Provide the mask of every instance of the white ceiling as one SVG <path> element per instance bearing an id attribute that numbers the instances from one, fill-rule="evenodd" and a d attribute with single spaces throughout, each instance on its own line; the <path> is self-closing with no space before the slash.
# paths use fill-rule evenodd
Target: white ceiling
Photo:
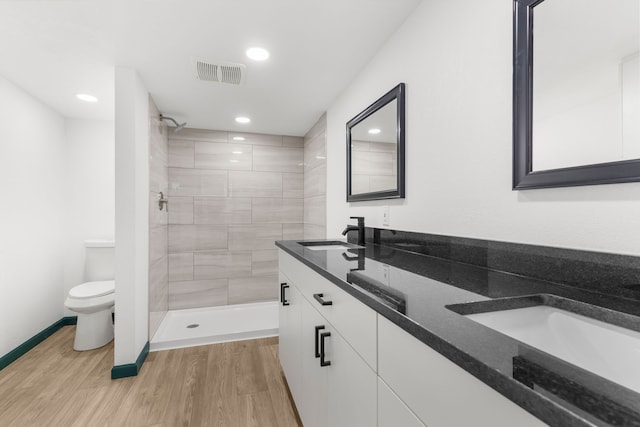
<path id="1" fill-rule="evenodd" d="M 114 65 L 135 68 L 161 111 L 179 121 L 188 121 L 188 127 L 297 135 L 304 134 L 418 4 L 419 0 L 112 0 L 2 0 L 0 4 L 0 75 L 15 83 L 66 117 L 73 118 L 113 119 Z M 194 77 L 190 61 L 192 56 L 218 61 L 240 62 L 247 65 L 246 82 L 242 87 L 197 81 Z M 243 52 L 254 44 L 270 50 L 271 59 L 260 63 L 249 60 Z M 91 93 L 101 98 L 98 104 L 86 104 L 74 98 L 77 92 Z M 253 122 L 248 125 L 238 125 L 233 120 L 236 115 L 250 116 Z"/>

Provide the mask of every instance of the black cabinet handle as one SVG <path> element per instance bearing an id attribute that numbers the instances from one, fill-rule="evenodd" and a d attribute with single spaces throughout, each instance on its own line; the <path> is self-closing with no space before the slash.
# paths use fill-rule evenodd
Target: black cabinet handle
<path id="1" fill-rule="evenodd" d="M 285 289 L 290 287 L 286 282 L 280 284 L 281 288 L 280 295 L 280 301 L 284 307 L 290 305 L 285 296 Z"/>
<path id="2" fill-rule="evenodd" d="M 325 338 L 330 337 L 331 333 L 330 332 L 320 333 L 320 366 L 322 367 L 329 366 L 331 365 L 331 361 L 325 360 Z"/>
<path id="3" fill-rule="evenodd" d="M 322 306 L 332 305 L 332 301 L 325 301 L 323 298 L 323 293 L 319 293 L 317 294 L 313 294 L 314 299 L 319 302 Z"/>
<path id="4" fill-rule="evenodd" d="M 315 326 L 315 357 L 318 358 L 321 356 L 319 350 L 319 331 L 325 329 L 325 326 L 323 325 L 318 325 L 320 326 Z"/>

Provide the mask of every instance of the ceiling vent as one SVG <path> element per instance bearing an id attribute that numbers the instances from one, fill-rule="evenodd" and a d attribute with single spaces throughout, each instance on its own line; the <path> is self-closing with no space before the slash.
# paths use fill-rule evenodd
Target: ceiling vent
<path id="1" fill-rule="evenodd" d="M 238 63 L 209 61 L 199 58 L 192 58 L 192 63 L 194 68 L 195 76 L 198 80 L 219 83 L 235 85 L 241 85 L 244 83 L 246 72 L 246 65 Z"/>

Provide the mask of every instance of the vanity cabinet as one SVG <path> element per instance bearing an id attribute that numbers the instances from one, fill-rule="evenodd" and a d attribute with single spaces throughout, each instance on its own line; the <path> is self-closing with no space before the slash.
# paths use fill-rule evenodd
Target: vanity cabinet
<path id="1" fill-rule="evenodd" d="M 348 318 L 348 313 L 340 313 L 362 303 L 347 295 L 350 301 L 341 296 L 336 299 L 332 299 L 336 294 L 334 289 L 318 287 L 318 292 L 312 292 L 314 283 L 328 284 L 337 288 L 311 270 L 281 251 L 280 256 L 281 302 L 280 307 L 280 360 L 299 414 L 305 427 L 359 427 L 375 426 L 377 422 L 377 374 L 343 334 L 345 330 L 348 335 L 354 333 L 352 326 L 341 327 L 343 320 Z M 368 310 L 366 317 L 371 321 L 362 332 L 374 342 L 365 344 L 360 336 L 357 344 L 365 349 L 372 347 L 375 355 L 376 313 L 364 306 L 359 308 Z M 324 288 L 330 292 L 321 292 Z M 360 319 L 354 323 L 359 324 Z"/>
<path id="2" fill-rule="evenodd" d="M 280 277 L 282 285 L 280 312 L 280 360 L 304 427 L 396 427 L 453 427 L 471 425 L 481 427 L 541 427 L 547 425 L 434 350 L 285 252 L 279 251 Z"/>

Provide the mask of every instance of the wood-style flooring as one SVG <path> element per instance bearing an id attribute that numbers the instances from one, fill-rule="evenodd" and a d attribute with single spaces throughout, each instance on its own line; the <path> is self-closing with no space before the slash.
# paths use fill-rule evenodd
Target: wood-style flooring
<path id="1" fill-rule="evenodd" d="M 277 338 L 271 338 L 156 352 L 150 353 L 138 377 L 110 380 L 110 370 L 113 364 L 113 344 L 92 351 L 76 352 L 72 349 L 75 326 L 66 326 L 0 372 L 0 426 L 73 426 L 92 427 L 96 426 L 171 427 L 181 426 L 270 427 L 301 426 L 289 395 L 279 363 Z"/>

